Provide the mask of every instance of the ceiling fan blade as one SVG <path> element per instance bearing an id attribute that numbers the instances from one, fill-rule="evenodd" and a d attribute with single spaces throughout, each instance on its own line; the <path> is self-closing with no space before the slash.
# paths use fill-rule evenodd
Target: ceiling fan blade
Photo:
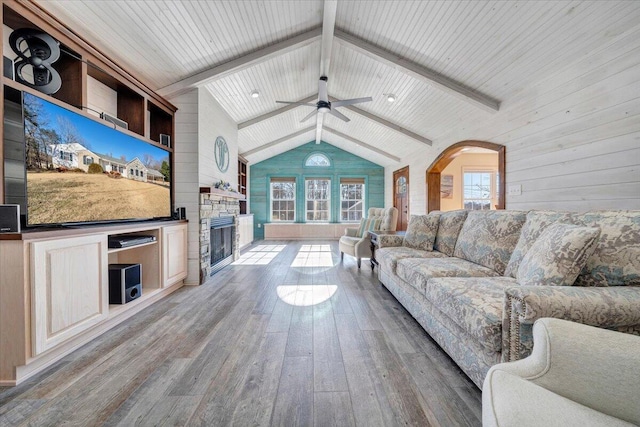
<path id="1" fill-rule="evenodd" d="M 317 110 L 314 110 L 306 116 L 300 121 L 301 123 L 306 121 L 310 119 L 314 114 L 317 114 Z"/>
<path id="2" fill-rule="evenodd" d="M 350 119 L 338 111 L 333 108 L 333 104 L 332 107 L 328 114 L 330 114 L 346 122 L 349 122 L 350 120 Z"/>
<path id="3" fill-rule="evenodd" d="M 277 101 L 274 102 L 279 103 L 292 105 L 296 105 L 307 106 L 316 107 L 316 104 L 311 103 L 299 102 L 278 101 Z"/>
<path id="4" fill-rule="evenodd" d="M 366 97 L 362 98 L 359 98 L 343 100 L 333 101 L 332 103 L 332 107 L 338 107 L 356 104 L 359 103 L 369 102 L 372 101 L 372 97 Z"/>
<path id="5" fill-rule="evenodd" d="M 316 144 L 320 144 L 322 135 L 322 130 L 324 114 L 318 114 L 317 116 L 316 131 Z"/>
<path id="6" fill-rule="evenodd" d="M 328 78 L 324 76 L 320 78 L 319 83 L 319 91 L 318 100 L 320 101 L 329 102 L 328 96 L 327 83 Z"/>

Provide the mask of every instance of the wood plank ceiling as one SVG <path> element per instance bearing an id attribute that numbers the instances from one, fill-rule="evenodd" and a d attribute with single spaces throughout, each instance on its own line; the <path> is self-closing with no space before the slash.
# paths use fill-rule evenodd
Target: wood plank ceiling
<path id="1" fill-rule="evenodd" d="M 500 104 L 515 102 L 520 91 L 617 36 L 640 20 L 639 1 L 417 1 L 339 0 L 329 68 L 329 95 L 337 99 L 372 96 L 374 101 L 356 106 L 359 110 L 345 107 L 340 110 L 352 120 L 348 124 L 328 115 L 324 120 L 323 140 L 385 166 L 400 166 L 397 159 L 431 150 L 429 140 L 436 140 L 454 127 L 462 128 L 489 118 Z M 316 102 L 322 45 L 321 36 L 324 1 L 235 1 L 195 2 L 159 0 L 134 1 L 46 0 L 39 4 L 130 69 L 135 71 L 152 87 L 169 96 L 179 92 L 176 88 L 205 86 L 239 126 L 238 147 L 254 163 L 315 139 L 315 120 L 300 123 L 311 107 L 284 108 L 274 100 Z M 460 88 L 463 94 L 442 89 L 439 80 Z M 397 102 L 389 103 L 385 94 L 394 94 Z M 249 96 L 254 89 L 260 92 L 259 99 Z"/>

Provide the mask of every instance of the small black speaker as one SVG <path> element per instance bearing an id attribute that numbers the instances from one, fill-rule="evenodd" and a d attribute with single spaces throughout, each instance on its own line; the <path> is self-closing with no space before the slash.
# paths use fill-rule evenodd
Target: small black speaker
<path id="1" fill-rule="evenodd" d="M 141 264 L 109 264 L 109 304 L 124 304 L 140 297 L 142 293 L 141 268 Z"/>
<path id="2" fill-rule="evenodd" d="M 3 56 L 3 76 L 12 80 L 15 80 L 14 67 L 14 61 L 11 59 L 5 56 Z"/>
<path id="3" fill-rule="evenodd" d="M 14 204 L 4 204 L 0 206 L 0 233 L 20 233 L 20 205 Z"/>
<path id="4" fill-rule="evenodd" d="M 166 134 L 160 134 L 160 143 L 165 146 L 170 147 L 170 135 Z"/>
<path id="5" fill-rule="evenodd" d="M 181 207 L 177 210 L 179 210 L 179 219 L 181 220 L 185 220 L 187 219 L 186 214 L 186 209 L 185 207 Z"/>

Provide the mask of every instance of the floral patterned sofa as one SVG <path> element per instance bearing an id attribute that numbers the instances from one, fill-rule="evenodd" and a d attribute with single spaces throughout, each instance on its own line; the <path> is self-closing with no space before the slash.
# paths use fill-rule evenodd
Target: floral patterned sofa
<path id="1" fill-rule="evenodd" d="M 544 211 L 469 211 L 460 210 L 412 217 L 405 236 L 380 236 L 380 249 L 375 252 L 379 264 L 379 280 L 398 300 L 474 382 L 480 389 L 488 369 L 498 363 L 522 359 L 530 354 L 533 346 L 532 330 L 535 320 L 545 317 L 559 318 L 627 333 L 640 334 L 640 211 L 599 211 L 583 213 Z"/>

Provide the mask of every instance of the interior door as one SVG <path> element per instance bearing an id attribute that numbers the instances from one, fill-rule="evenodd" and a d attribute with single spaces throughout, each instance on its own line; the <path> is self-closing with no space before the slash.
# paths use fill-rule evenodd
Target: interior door
<path id="1" fill-rule="evenodd" d="M 406 231 L 409 219 L 409 166 L 408 166 L 393 172 L 394 190 L 394 205 L 398 210 L 398 218 L 396 230 L 399 231 Z"/>

